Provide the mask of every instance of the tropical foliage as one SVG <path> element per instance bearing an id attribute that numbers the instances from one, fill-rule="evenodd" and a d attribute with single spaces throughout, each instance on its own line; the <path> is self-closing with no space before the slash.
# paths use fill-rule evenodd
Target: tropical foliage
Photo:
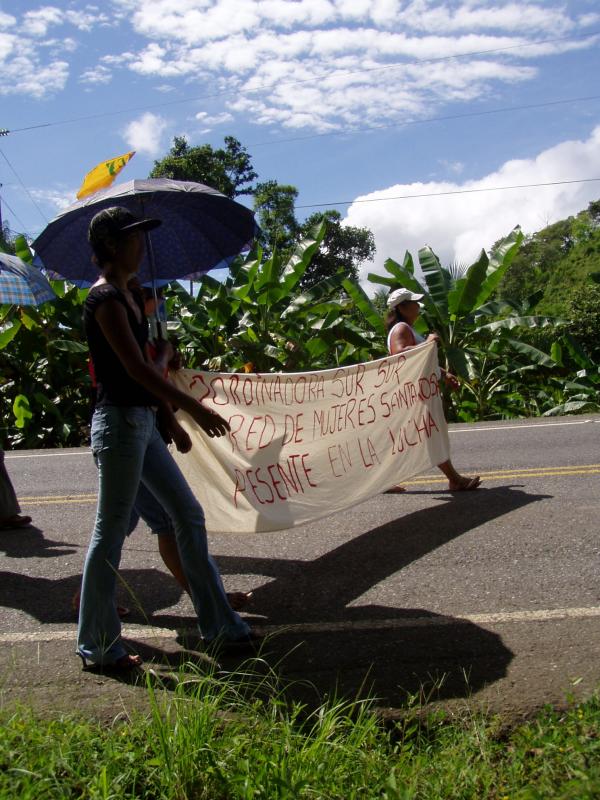
<path id="1" fill-rule="evenodd" d="M 299 286 L 325 234 L 325 223 L 314 228 L 311 235 L 300 242 L 289 257 L 282 256 L 276 247 L 266 260 L 259 248 L 244 259 L 238 259 L 231 266 L 229 275 L 223 283 L 204 275 L 197 297 L 191 298 L 181 289 L 175 289 L 175 295 L 168 303 L 169 316 L 180 321 L 171 328 L 176 334 L 189 366 L 202 366 L 217 370 L 284 371 L 304 371 L 363 361 L 382 351 L 381 331 L 363 330 L 351 317 L 352 301 L 344 289 L 349 283 L 341 272 L 302 291 Z"/>
<path id="2" fill-rule="evenodd" d="M 423 313 L 418 323 L 422 332 L 435 331 L 440 336 L 440 364 L 461 379 L 461 387 L 457 394 L 446 394 L 447 409 L 450 419 L 469 420 L 526 416 L 577 410 L 597 408 L 597 367 L 577 346 L 564 329 L 565 320 L 532 314 L 539 297 L 535 294 L 519 303 L 506 297 L 498 299 L 498 287 L 516 255 L 523 239 L 518 227 L 497 243 L 489 255 L 482 251 L 478 259 L 463 271 L 444 268 L 430 247 L 419 250 L 419 263 L 425 282 L 417 280 L 412 256 L 407 252 L 401 265 L 389 258 L 384 265 L 389 276 L 369 275 L 370 280 L 393 289 L 401 285 L 423 295 Z M 549 354 L 529 342 L 532 329 L 547 328 L 552 329 L 554 340 Z M 566 356 L 570 356 L 570 366 L 579 366 L 577 382 L 565 380 Z"/>
<path id="3" fill-rule="evenodd" d="M 0 412 L 3 423 L 2 438 L 8 439 L 12 447 L 79 446 L 85 438 L 91 399 L 91 384 L 87 367 L 88 349 L 83 337 L 81 321 L 82 307 L 86 292 L 60 280 L 51 283 L 58 298 L 39 307 L 0 306 Z M 31 253 L 23 237 L 17 237 L 14 243 L 16 254 L 25 260 L 31 260 Z"/>
<path id="4" fill-rule="evenodd" d="M 574 296 L 589 287 L 591 279 L 600 269 L 600 200 L 590 202 L 587 208 L 576 215 L 553 223 L 526 237 L 520 250 L 513 260 L 499 287 L 500 296 L 518 300 L 523 300 L 535 292 L 539 292 L 538 313 L 564 315 L 568 310 Z"/>
<path id="5" fill-rule="evenodd" d="M 523 237 L 518 228 L 497 244 L 489 255 L 484 252 L 467 269 L 445 269 L 431 248 L 419 250 L 418 261 L 423 278 L 419 278 L 411 255 L 407 253 L 401 264 L 389 258 L 385 276 L 369 276 L 383 287 L 372 300 L 344 268 L 307 287 L 303 286 L 312 261 L 321 250 L 327 227 L 323 220 L 291 250 L 274 247 L 266 253 L 259 247 L 245 258 L 236 259 L 222 283 L 206 274 L 193 297 L 178 283 L 166 289 L 170 334 L 176 339 L 186 366 L 225 371 L 309 371 L 365 361 L 386 354 L 384 315 L 386 293 L 400 284 L 424 294 L 421 329 L 439 332 L 441 364 L 460 377 L 460 391 L 446 398 L 449 418 L 464 421 L 599 411 L 600 371 L 589 346 L 594 337 L 593 291 L 578 299 L 581 317 L 586 298 L 592 302 L 588 327 L 565 325 L 564 320 L 535 314 L 540 292 L 515 301 L 497 290 L 513 262 Z M 0 307 L 0 402 L 5 438 L 12 447 L 76 446 L 86 441 L 91 399 L 86 346 L 82 338 L 81 315 L 85 292 L 64 282 L 53 282 L 57 299 L 38 308 Z M 10 241 L 11 248 L 27 261 L 32 256 L 23 237 Z"/>

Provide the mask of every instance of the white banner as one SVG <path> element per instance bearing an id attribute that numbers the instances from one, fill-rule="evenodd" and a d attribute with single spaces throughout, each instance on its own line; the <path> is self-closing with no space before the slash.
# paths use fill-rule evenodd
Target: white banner
<path id="1" fill-rule="evenodd" d="M 228 435 L 212 440 L 181 411 L 177 417 L 193 439 L 192 452 L 174 455 L 205 511 L 208 531 L 252 532 L 285 529 L 347 509 L 447 459 L 449 451 L 447 430 L 438 381 L 437 351 L 434 343 L 427 343 L 399 355 L 367 363 L 311 373 L 273 374 L 220 373 L 180 370 L 172 376 L 176 385 L 224 417 L 232 428 Z"/>

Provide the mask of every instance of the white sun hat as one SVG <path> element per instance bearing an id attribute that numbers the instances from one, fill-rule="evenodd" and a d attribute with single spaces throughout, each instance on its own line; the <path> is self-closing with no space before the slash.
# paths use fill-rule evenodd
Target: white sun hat
<path id="1" fill-rule="evenodd" d="M 415 293 L 405 288 L 401 287 L 391 292 L 387 299 L 387 306 L 391 309 L 404 302 L 409 301 L 420 301 L 424 296 L 423 294 Z"/>

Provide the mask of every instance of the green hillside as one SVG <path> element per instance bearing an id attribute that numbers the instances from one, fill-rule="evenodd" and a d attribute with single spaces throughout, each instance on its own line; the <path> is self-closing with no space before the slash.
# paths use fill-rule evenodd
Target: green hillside
<path id="1" fill-rule="evenodd" d="M 597 287 L 590 275 L 600 272 L 600 199 L 590 203 L 587 209 L 574 216 L 554 223 L 527 237 L 518 254 L 513 261 L 499 289 L 499 294 L 504 297 L 523 300 L 538 292 L 542 292 L 536 307 L 536 313 L 573 318 L 572 309 L 580 302 L 583 291 L 590 297 L 597 295 Z"/>

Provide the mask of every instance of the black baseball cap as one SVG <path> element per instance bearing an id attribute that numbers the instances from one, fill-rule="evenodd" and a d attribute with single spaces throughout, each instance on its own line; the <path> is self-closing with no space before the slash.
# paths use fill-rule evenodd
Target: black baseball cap
<path id="1" fill-rule="evenodd" d="M 108 240 L 113 240 L 121 234 L 137 229 L 144 230 L 151 230 L 161 225 L 161 220 L 150 218 L 139 218 L 127 209 L 120 206 L 113 206 L 98 212 L 91 220 L 88 231 L 88 240 L 94 250 Z"/>

